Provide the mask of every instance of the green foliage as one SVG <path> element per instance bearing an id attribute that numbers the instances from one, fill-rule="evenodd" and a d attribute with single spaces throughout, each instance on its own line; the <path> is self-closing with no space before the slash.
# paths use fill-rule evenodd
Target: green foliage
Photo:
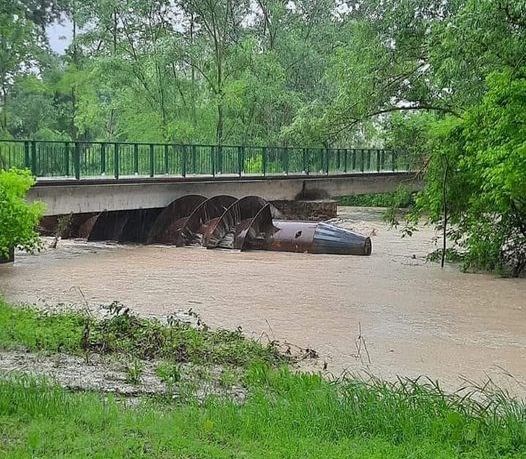
<path id="1" fill-rule="evenodd" d="M 430 147 L 432 152 L 424 191 L 417 199 L 417 207 L 411 217 L 414 221 L 424 214 L 434 223 L 441 223 L 445 203 L 449 223 L 448 236 L 465 251 L 465 268 L 484 269 L 502 271 L 518 276 L 526 267 L 526 68 L 515 71 L 511 69 L 493 73 L 487 79 L 488 91 L 480 103 L 467 111 L 463 119 L 447 118 L 432 125 Z"/>
<path id="2" fill-rule="evenodd" d="M 424 169 L 428 155 L 427 146 L 429 139 L 429 128 L 440 119 L 437 115 L 430 112 L 421 112 L 416 114 L 406 113 L 396 113 L 389 117 L 385 124 L 386 133 L 385 138 L 386 143 L 385 147 L 393 150 L 403 152 L 405 156 L 403 159 L 409 170 L 414 170 L 418 171 Z"/>
<path id="3" fill-rule="evenodd" d="M 0 299 L 0 348 L 7 348 L 25 347 L 30 350 L 43 350 L 53 352 L 62 352 L 77 353 L 80 348 L 80 344 L 83 328 L 83 317 L 78 314 L 70 313 L 52 314 L 25 307 L 16 308 L 9 305 Z"/>
<path id="4" fill-rule="evenodd" d="M 270 370 L 262 365 L 251 368 L 247 383 L 251 395 L 242 406 L 223 398 L 211 397 L 202 404 L 187 403 L 176 407 L 144 399 L 133 407 L 114 398 L 91 393 L 70 393 L 46 382 L 24 377 L 0 378 L 0 454 L 17 457 L 28 455 L 43 457 L 82 455 L 112 457 L 134 456 L 139 457 L 178 456 L 185 457 L 255 457 L 408 458 L 521 458 L 526 452 L 525 405 L 510 400 L 501 394 L 477 393 L 478 400 L 446 395 L 438 388 L 424 382 L 402 381 L 397 384 L 378 382 L 367 384 L 351 380 L 331 383 L 316 375 L 295 374 L 287 370 Z"/>
<path id="5" fill-rule="evenodd" d="M 104 319 L 90 321 L 89 336 L 84 335 L 86 319 L 82 313 L 66 312 L 53 314 L 27 307 L 14 308 L 0 300 L 0 347 L 9 348 L 22 346 L 35 351 L 59 352 L 64 351 L 81 355 L 87 352 L 98 352 L 104 354 L 127 355 L 132 363 L 129 374 L 138 374 L 133 363 L 138 360 L 161 359 L 172 363 L 221 364 L 246 367 L 256 361 L 264 362 L 271 365 L 281 364 L 291 360 L 286 356 L 281 354 L 273 344 L 264 345 L 245 338 L 240 331 L 211 330 L 206 327 L 199 329 L 178 320 L 169 320 L 168 326 L 159 321 L 139 318 L 131 314 L 122 305 L 115 303 L 109 306 L 109 315 Z"/>
<path id="6" fill-rule="evenodd" d="M 43 206 L 39 203 L 34 203 L 30 204 L 25 201 L 25 196 L 30 188 L 35 183 L 29 171 L 13 170 L 7 171 L 0 169 L 0 256 L 6 257 L 9 253 L 10 249 L 17 248 L 28 251 L 32 251 L 36 249 L 40 246 L 39 234 L 35 230 L 40 220 L 43 210 Z"/>
<path id="7" fill-rule="evenodd" d="M 132 358 L 126 365 L 126 382 L 135 385 L 140 384 L 142 373 L 143 375 L 144 365 L 142 361 L 136 358 Z"/>
<path id="8" fill-rule="evenodd" d="M 171 362 L 161 362 L 157 367 L 155 371 L 156 375 L 169 387 L 172 387 L 181 380 L 181 372 L 178 364 Z"/>
<path id="9" fill-rule="evenodd" d="M 371 207 L 383 207 L 410 208 L 414 203 L 415 193 L 412 193 L 404 187 L 400 187 L 396 192 L 390 193 L 384 193 L 368 194 L 344 196 L 339 198 L 339 205 L 346 206 Z"/>

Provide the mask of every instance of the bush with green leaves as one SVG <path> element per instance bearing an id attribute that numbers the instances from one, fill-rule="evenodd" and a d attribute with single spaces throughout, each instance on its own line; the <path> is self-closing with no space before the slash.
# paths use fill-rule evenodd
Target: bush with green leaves
<path id="1" fill-rule="evenodd" d="M 424 191 L 417 197 L 415 209 L 409 216 L 409 221 L 414 222 L 424 216 L 440 227 L 463 253 L 465 268 L 497 271 L 518 277 L 526 268 L 526 66 L 519 70 L 506 70 L 490 74 L 487 79 L 488 90 L 480 103 L 465 112 L 462 118 L 448 117 L 430 126 L 430 158 Z"/>
<path id="2" fill-rule="evenodd" d="M 0 170 L 0 257 L 8 257 L 10 252 L 14 248 L 18 248 L 30 252 L 36 249 L 40 246 L 40 239 L 36 229 L 43 212 L 43 205 L 40 203 L 28 203 L 25 199 L 27 192 L 35 182 L 29 171 L 17 170 Z"/>

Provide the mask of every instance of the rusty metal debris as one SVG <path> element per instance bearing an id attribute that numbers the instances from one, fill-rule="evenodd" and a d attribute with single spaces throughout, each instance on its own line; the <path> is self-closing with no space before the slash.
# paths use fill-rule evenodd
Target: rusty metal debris
<path id="1" fill-rule="evenodd" d="M 169 244 L 178 246 L 193 245 L 201 245 L 208 248 L 230 248 L 240 250 L 263 250 L 321 254 L 370 255 L 372 247 L 370 238 L 333 225 L 321 222 L 291 221 L 274 219 L 271 204 L 261 197 L 249 196 L 239 199 L 224 194 L 210 198 L 198 195 L 189 195 L 178 198 L 163 209 L 149 209 L 126 211 L 104 212 L 86 219 L 77 231 L 90 240 L 108 240 Z"/>

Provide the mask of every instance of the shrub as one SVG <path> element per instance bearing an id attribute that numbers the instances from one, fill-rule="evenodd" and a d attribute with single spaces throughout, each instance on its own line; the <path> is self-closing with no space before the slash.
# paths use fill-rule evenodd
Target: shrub
<path id="1" fill-rule="evenodd" d="M 40 203 L 28 203 L 25 199 L 27 192 L 34 183 L 34 180 L 29 171 L 16 170 L 0 170 L 0 257 L 8 257 L 9 253 L 12 248 L 18 248 L 30 252 L 36 249 L 40 246 L 40 240 L 36 228 L 43 212 L 43 205 Z"/>

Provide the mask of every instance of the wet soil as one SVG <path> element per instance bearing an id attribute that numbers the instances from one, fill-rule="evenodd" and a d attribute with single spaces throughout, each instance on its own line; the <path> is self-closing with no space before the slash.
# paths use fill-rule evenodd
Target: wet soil
<path id="1" fill-rule="evenodd" d="M 502 279 L 491 275 L 462 273 L 455 265 L 442 269 L 435 263 L 425 261 L 425 255 L 436 248 L 433 229 L 423 227 L 414 237 L 401 239 L 399 231 L 389 229 L 381 220 L 381 209 L 341 208 L 335 223 L 372 236 L 374 253 L 369 257 L 219 250 L 157 246 L 141 246 L 61 241 L 58 248 L 34 256 L 18 254 L 14 265 L 0 265 L 0 290 L 9 301 L 43 304 L 84 303 L 79 288 L 90 305 L 107 304 L 117 299 L 142 315 L 164 317 L 176 311 L 193 308 L 208 325 L 233 329 L 240 325 L 248 336 L 259 337 L 264 335 L 318 350 L 320 357 L 315 364 L 305 362 L 305 368 L 321 371 L 326 364 L 328 372 L 338 375 L 345 371 L 356 373 L 368 372 L 383 378 L 428 376 L 452 390 L 464 385 L 464 379 L 482 381 L 488 378 L 514 393 L 526 398 L 526 279 Z"/>
<path id="2" fill-rule="evenodd" d="M 44 377 L 68 389 L 76 391 L 94 391 L 106 393 L 112 393 L 127 397 L 137 397 L 147 395 L 167 395 L 174 398 L 183 397 L 189 395 L 203 401 L 209 395 L 217 395 L 226 396 L 235 401 L 242 402 L 246 396 L 246 390 L 239 385 L 222 386 L 221 381 L 221 374 L 224 369 L 219 366 L 211 367 L 201 367 L 190 364 L 181 364 L 177 366 L 182 378 L 170 386 L 160 379 L 155 370 L 159 362 L 141 362 L 140 374 L 135 382 L 130 382 L 128 374 L 128 367 L 133 364 L 128 361 L 105 357 L 95 354 L 91 355 L 88 361 L 82 357 L 65 354 L 54 354 L 50 355 L 26 352 L 22 350 L 0 350 L 0 375 L 30 374 L 36 377 Z"/>

